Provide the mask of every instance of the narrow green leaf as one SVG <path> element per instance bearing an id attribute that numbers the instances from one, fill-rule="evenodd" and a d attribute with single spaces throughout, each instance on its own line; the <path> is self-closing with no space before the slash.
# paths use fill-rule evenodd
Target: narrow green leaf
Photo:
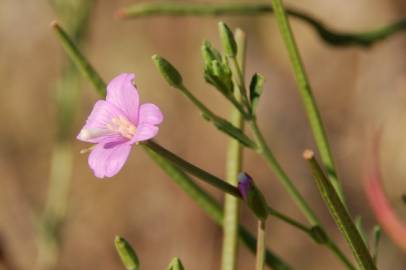
<path id="1" fill-rule="evenodd" d="M 72 61 L 77 67 L 83 76 L 90 80 L 100 95 L 105 96 L 106 94 L 106 85 L 98 74 L 87 60 L 83 55 L 78 48 L 70 38 L 63 28 L 55 21 L 51 23 L 52 30 L 53 29 L 60 41 L 62 46 L 69 57 Z"/>
<path id="2" fill-rule="evenodd" d="M 254 115 L 255 111 L 255 110 L 258 103 L 260 97 L 263 91 L 264 79 L 264 78 L 261 74 L 257 73 L 255 73 L 252 78 L 249 86 L 250 92 L 251 110 Z"/>
<path id="3" fill-rule="evenodd" d="M 117 251 L 123 264 L 127 270 L 138 270 L 140 266 L 139 260 L 134 250 L 128 242 L 123 238 L 119 236 L 116 236 L 114 243 Z"/>
<path id="4" fill-rule="evenodd" d="M 322 170 L 320 166 L 316 160 L 312 151 L 306 150 L 303 155 L 304 159 L 307 160 L 312 173 L 320 193 L 338 227 L 343 234 L 349 245 L 361 269 L 368 270 L 377 270 L 377 269 L 365 243 L 362 238 L 345 206 L 343 204 L 337 192 Z"/>
<path id="5" fill-rule="evenodd" d="M 152 58 L 156 66 L 162 75 L 168 83 L 170 85 L 176 88 L 178 88 L 182 86 L 183 81 L 182 77 L 178 71 L 170 62 L 163 58 L 158 55 L 153 55 Z"/>
<path id="6" fill-rule="evenodd" d="M 362 238 L 365 243 L 368 243 L 368 240 L 364 230 L 363 225 L 362 217 L 360 216 L 356 216 L 355 220 L 354 222 L 357 229 Z"/>
<path id="7" fill-rule="evenodd" d="M 228 193 L 236 197 L 240 198 L 241 194 L 237 188 L 223 180 L 200 168 L 185 160 L 151 140 L 150 140 L 142 144 L 144 147 L 150 149 L 166 159 L 179 168 L 186 171 L 213 186 L 224 192 Z"/>
<path id="8" fill-rule="evenodd" d="M 169 266 L 168 265 L 168 270 L 184 270 L 184 267 L 181 261 L 178 257 L 174 257 L 176 258 L 173 258 Z"/>
<path id="9" fill-rule="evenodd" d="M 211 117 L 210 119 L 217 128 L 222 131 L 236 139 L 241 143 L 247 147 L 254 149 L 256 148 L 256 144 L 246 135 L 245 135 L 241 129 L 237 128 L 225 119 L 218 117 Z"/>
<path id="10" fill-rule="evenodd" d="M 237 45 L 232 32 L 229 28 L 224 22 L 220 22 L 218 25 L 219 29 L 220 39 L 222 43 L 224 49 L 225 55 L 231 57 L 235 57 L 237 53 Z"/>

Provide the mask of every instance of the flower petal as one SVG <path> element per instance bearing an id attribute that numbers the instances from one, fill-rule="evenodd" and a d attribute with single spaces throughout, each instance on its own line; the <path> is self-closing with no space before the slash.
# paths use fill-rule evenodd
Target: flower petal
<path id="1" fill-rule="evenodd" d="M 92 169 L 96 177 L 101 178 L 107 177 L 111 177 L 117 174 L 121 169 L 125 163 L 128 158 L 131 148 L 131 146 L 128 142 L 119 141 L 115 142 L 98 143 L 96 146 L 89 155 L 88 161 L 89 165 Z"/>
<path id="2" fill-rule="evenodd" d="M 156 126 L 148 124 L 141 124 L 137 126 L 137 129 L 135 134 L 132 139 L 131 138 L 130 144 L 136 143 L 142 141 L 148 140 L 154 137 L 155 137 L 159 130 L 160 129 Z"/>
<path id="3" fill-rule="evenodd" d="M 106 101 L 114 105 L 121 110 L 122 110 L 128 120 L 135 124 L 137 123 L 138 112 L 139 106 L 139 96 L 137 90 L 133 84 L 134 74 L 128 73 L 124 73 L 117 76 L 111 80 L 107 87 L 107 94 Z"/>
<path id="4" fill-rule="evenodd" d="M 159 107 L 154 104 L 150 103 L 145 103 L 140 106 L 138 124 L 147 124 L 156 125 L 160 124 L 163 120 L 163 115 Z"/>
<path id="5" fill-rule="evenodd" d="M 92 111 L 87 120 L 86 123 L 78 134 L 77 139 L 86 142 L 97 143 L 108 140 L 111 141 L 118 140 L 122 137 L 117 133 L 113 133 L 109 131 L 107 125 L 111 123 L 112 119 L 121 115 L 123 113 L 113 105 L 103 100 L 98 100 L 94 106 Z M 96 131 L 92 133 L 99 133 L 101 136 L 96 136 L 92 138 L 92 136 L 82 136 L 87 133 L 89 130 Z"/>

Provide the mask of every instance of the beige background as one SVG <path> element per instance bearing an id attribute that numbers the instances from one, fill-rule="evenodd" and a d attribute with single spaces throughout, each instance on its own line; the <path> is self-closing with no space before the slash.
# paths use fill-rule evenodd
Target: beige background
<path id="1" fill-rule="evenodd" d="M 135 148 L 122 172 L 111 180 L 98 181 L 87 166 L 87 156 L 78 154 L 85 145 L 72 138 L 75 154 L 69 216 L 65 229 L 60 269 L 122 269 L 112 243 L 115 234 L 121 234 L 132 242 L 142 261 L 143 269 L 165 269 L 172 256 L 179 256 L 189 270 L 218 269 L 220 264 L 221 232 L 193 202 L 153 164 L 141 149 Z M 35 237 L 30 216 L 31 209 L 41 209 L 44 202 L 55 130 L 55 110 L 53 86 L 59 75 L 64 54 L 47 24 L 56 17 L 46 1 L 22 0 L 1 0 L 0 8 L 0 235 L 6 256 L 20 269 L 32 268 L 36 255 Z M 406 192 L 406 156 L 405 123 L 406 87 L 406 34 L 399 34 L 369 49 L 352 48 L 338 49 L 324 44 L 309 26 L 292 19 L 295 34 L 325 122 L 339 170 L 353 215 L 363 215 L 369 229 L 374 221 L 362 190 L 361 180 L 368 128 L 384 122 L 383 161 L 386 189 L 399 215 L 405 218 L 405 205 L 401 203 L 400 195 Z M 116 21 L 112 15 L 115 10 L 135 1 L 115 1 L 99 1 L 91 25 L 86 54 L 106 81 L 121 72 L 134 72 L 142 101 L 158 103 L 166 116 L 157 140 L 183 157 L 220 176 L 224 176 L 224 165 L 226 137 L 200 118 L 198 111 L 178 93 L 167 86 L 154 68 L 150 56 L 157 53 L 171 60 L 180 70 L 191 89 L 216 112 L 227 117 L 230 105 L 203 80 L 199 46 L 206 37 L 218 46 L 216 18 L 149 18 L 132 21 Z M 240 27 L 247 32 L 249 41 L 247 74 L 260 71 L 268 81 L 259 109 L 259 121 L 276 155 L 345 250 L 350 252 L 327 213 L 301 158 L 301 151 L 314 145 L 286 55 L 273 16 L 222 18 L 232 27 Z M 406 15 L 406 2 L 402 0 L 365 0 L 353 1 L 331 0 L 308 0 L 304 1 L 287 1 L 290 6 L 300 8 L 316 16 L 335 29 L 361 31 L 384 25 Z M 327 250 L 314 244 L 302 234 L 272 218 L 269 223 L 268 244 L 298 269 L 343 269 Z M 247 150 L 244 169 L 254 175 L 272 206 L 304 221 L 301 215 L 260 158 Z M 406 269 L 406 260 L 403 254 L 384 236 L 380 256 L 379 269 L 398 270 Z M 88 82 L 83 80 L 83 97 L 76 123 L 78 131 L 98 97 Z M 254 257 L 241 246 L 240 269 L 253 269 Z M 243 208 L 242 222 L 254 230 L 254 221 L 251 215 Z M 220 199 L 221 194 L 209 188 Z"/>

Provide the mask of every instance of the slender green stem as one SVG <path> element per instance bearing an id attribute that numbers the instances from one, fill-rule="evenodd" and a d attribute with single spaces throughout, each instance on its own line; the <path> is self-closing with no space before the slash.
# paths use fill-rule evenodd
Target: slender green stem
<path id="1" fill-rule="evenodd" d="M 182 3 L 169 1 L 154 3 L 138 3 L 122 9 L 116 13 L 121 18 L 136 18 L 148 16 L 219 16 L 226 15 L 230 16 L 237 15 L 247 15 L 251 16 L 265 14 L 269 14 L 274 12 L 271 5 L 266 3 L 237 3 L 233 2 L 227 3 L 215 3 L 211 4 L 205 3 Z M 351 46 L 370 47 L 376 43 L 384 40 L 396 33 L 406 30 L 406 19 L 402 19 L 398 21 L 371 31 L 363 32 L 342 32 L 334 30 L 330 27 L 326 26 L 322 21 L 311 16 L 302 11 L 296 9 L 288 8 L 286 10 L 287 14 L 308 24 L 316 31 L 323 41 L 332 46 Z"/>
<path id="2" fill-rule="evenodd" d="M 312 226 L 319 224 L 319 221 L 310 207 L 282 168 L 274 156 L 272 152 L 268 146 L 261 132 L 258 127 L 255 119 L 250 122 L 252 130 L 259 148 L 258 152 L 263 156 L 270 167 L 273 170 L 277 177 L 303 213 L 306 217 Z"/>
<path id="3" fill-rule="evenodd" d="M 235 270 L 237 267 L 238 243 L 239 213 L 239 199 L 231 195 L 225 194 L 224 199 L 224 211 L 223 234 L 222 265 L 222 270 Z M 236 140 L 230 137 L 227 154 L 226 165 L 226 181 L 230 184 L 236 186 L 238 183 L 238 175 L 242 168 L 243 152 L 243 146 Z M 238 64 L 243 71 L 245 67 L 246 41 L 245 33 L 238 28 L 235 33 L 235 38 L 237 45 L 237 52 Z M 230 122 L 235 126 L 243 131 L 244 129 L 244 123 L 243 116 L 238 109 L 232 107 L 230 118 Z M 237 102 L 241 100 L 240 92 L 235 91 L 235 99 Z"/>
<path id="4" fill-rule="evenodd" d="M 83 55 L 79 49 L 73 42 L 69 36 L 59 24 L 55 21 L 51 23 L 51 27 L 53 28 L 63 47 L 71 60 L 85 77 L 91 81 L 100 95 L 105 96 L 106 94 L 106 85 L 101 78 L 95 71 L 91 64 L 87 60 Z"/>
<path id="5" fill-rule="evenodd" d="M 259 220 L 258 222 L 257 237 L 258 241 L 257 242 L 256 264 L 256 270 L 264 270 L 265 266 L 265 256 L 266 236 L 266 220 Z"/>
<path id="6" fill-rule="evenodd" d="M 348 243 L 361 269 L 368 270 L 375 270 L 377 269 L 370 253 L 366 245 L 346 208 L 342 203 L 335 189 L 324 173 L 314 156 L 313 152 L 309 150 L 306 150 L 303 155 L 304 159 L 307 161 L 321 195 L 329 210 L 331 215 Z"/>
<path id="7" fill-rule="evenodd" d="M 294 74 L 303 102 L 310 124 L 317 147 L 320 153 L 321 158 L 328 171 L 329 178 L 340 197 L 343 202 L 345 202 L 344 196 L 340 182 L 338 180 L 331 151 L 321 117 L 315 99 L 313 95 L 311 86 L 300 55 L 289 23 L 286 14 L 285 9 L 282 3 L 282 0 L 271 0 L 273 5 L 276 18 L 278 22 L 279 28 L 287 49 L 293 68 Z"/>
<path id="8" fill-rule="evenodd" d="M 309 228 L 305 225 L 295 220 L 276 210 L 270 207 L 268 207 L 268 211 L 269 215 L 273 216 L 296 228 L 310 235 L 311 235 L 311 229 Z"/>
<path id="9" fill-rule="evenodd" d="M 241 198 L 241 195 L 237 187 L 231 185 L 225 181 L 194 165 L 183 159 L 166 149 L 160 145 L 151 140 L 143 144 L 146 147 L 152 150 L 157 153 L 171 162 L 176 166 L 185 171 L 190 173 L 195 176 L 209 184 L 225 192 L 238 198 Z"/>

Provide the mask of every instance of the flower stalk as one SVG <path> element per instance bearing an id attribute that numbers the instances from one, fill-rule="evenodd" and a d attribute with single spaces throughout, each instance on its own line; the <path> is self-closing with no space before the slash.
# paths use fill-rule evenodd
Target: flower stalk
<path id="1" fill-rule="evenodd" d="M 240 204 L 239 199 L 229 194 L 224 194 L 224 211 L 223 234 L 222 263 L 222 270 L 233 270 L 237 269 L 238 241 L 239 215 L 239 208 Z M 242 170 L 243 154 L 243 146 L 236 140 L 231 137 L 228 146 L 226 164 L 226 181 L 230 184 L 235 186 L 237 185 L 238 173 Z M 235 36 L 238 63 L 243 71 L 245 69 L 246 47 L 246 37 L 244 32 L 240 29 L 236 29 Z M 232 108 L 230 119 L 231 124 L 244 131 L 244 121 L 243 116 L 238 109 Z M 240 101 L 241 97 L 239 91 L 234 91 L 235 100 Z"/>
<path id="2" fill-rule="evenodd" d="M 264 270 L 265 268 L 265 256 L 266 236 L 266 220 L 258 220 L 257 238 L 258 238 L 257 244 L 256 263 L 256 270 Z"/>

